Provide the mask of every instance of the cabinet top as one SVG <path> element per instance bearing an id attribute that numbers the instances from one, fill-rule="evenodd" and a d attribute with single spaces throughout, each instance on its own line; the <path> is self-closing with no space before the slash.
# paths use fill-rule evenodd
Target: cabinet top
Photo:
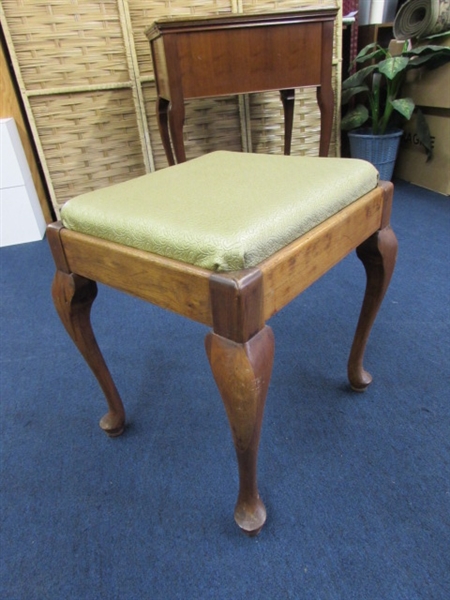
<path id="1" fill-rule="evenodd" d="M 146 37 L 151 41 L 164 34 L 195 32 L 222 29 L 242 28 L 258 26 L 264 26 L 316 22 L 333 21 L 338 13 L 338 8 L 322 8 L 318 9 L 301 9 L 294 11 L 280 11 L 267 13 L 245 14 L 231 14 L 223 16 L 183 17 L 170 17 L 158 20 L 145 30 Z"/>

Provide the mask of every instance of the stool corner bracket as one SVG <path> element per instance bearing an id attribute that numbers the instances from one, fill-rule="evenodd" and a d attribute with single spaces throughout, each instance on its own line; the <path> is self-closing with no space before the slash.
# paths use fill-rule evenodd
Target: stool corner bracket
<path id="1" fill-rule="evenodd" d="M 57 270 L 68 274 L 71 272 L 68 263 L 61 238 L 61 232 L 64 228 L 62 221 L 58 221 L 49 224 L 46 229 L 47 240 L 49 244 Z"/>
<path id="2" fill-rule="evenodd" d="M 210 277 L 209 281 L 211 305 L 214 333 L 239 343 L 245 343 L 264 327 L 263 306 L 263 280 L 262 273 L 257 267 L 240 271 L 213 273 Z"/>

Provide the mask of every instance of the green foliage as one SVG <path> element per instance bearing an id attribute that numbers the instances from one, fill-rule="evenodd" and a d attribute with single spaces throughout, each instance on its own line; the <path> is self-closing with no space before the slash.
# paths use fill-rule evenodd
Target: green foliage
<path id="1" fill-rule="evenodd" d="M 342 129 L 348 131 L 366 125 L 372 128 L 372 132 L 376 135 L 385 133 L 387 129 L 398 126 L 401 119 L 410 120 L 415 107 L 413 99 L 400 97 L 403 83 L 408 70 L 425 66 L 429 69 L 434 69 L 450 61 L 450 48 L 431 44 L 408 50 L 406 42 L 399 56 L 392 56 L 389 51 L 382 48 L 378 43 L 374 42 L 362 49 L 355 59 L 357 65 L 363 65 L 357 71 L 346 79 L 342 85 L 342 104 L 348 104 L 353 97 L 358 97 L 342 120 L 341 125 Z M 423 115 L 420 119 L 423 140 L 429 156 L 431 151 L 429 143 L 427 148 L 427 130 Z"/>
<path id="2" fill-rule="evenodd" d="M 384 60 L 379 62 L 377 66 L 379 73 L 383 74 L 389 81 L 394 81 L 397 76 L 402 74 L 406 69 L 410 60 L 406 57 L 400 56 L 396 56 L 394 57 L 388 57 Z"/>
<path id="3" fill-rule="evenodd" d="M 366 123 L 369 118 L 369 111 L 365 105 L 359 104 L 357 106 L 347 112 L 345 116 L 342 119 L 341 124 L 341 128 L 346 131 L 352 130 L 360 127 Z"/>
<path id="4" fill-rule="evenodd" d="M 390 101 L 395 110 L 408 120 L 410 119 L 413 113 L 415 106 L 414 101 L 410 98 L 403 98 L 401 99 L 397 99 Z"/>

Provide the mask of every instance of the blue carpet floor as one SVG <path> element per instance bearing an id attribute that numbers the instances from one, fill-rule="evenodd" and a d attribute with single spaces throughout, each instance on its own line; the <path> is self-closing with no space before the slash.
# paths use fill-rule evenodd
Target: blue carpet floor
<path id="1" fill-rule="evenodd" d="M 362 266 L 352 254 L 271 321 L 276 341 L 275 365 L 264 418 L 259 465 L 260 491 L 268 510 L 267 524 L 259 537 L 250 539 L 240 533 L 232 518 L 237 489 L 235 458 L 225 413 L 203 350 L 204 327 L 102 286 L 92 314 L 97 336 L 127 409 L 129 427 L 121 438 L 108 439 L 96 425 L 106 408 L 99 388 L 59 322 L 49 297 L 53 266 L 46 241 L 1 249 L 1 262 L 1 564 L 0 599 L 5 600 L 213 600 L 276 599 L 325 600 L 448 600 L 450 596 L 450 199 L 398 181 L 392 222 L 401 246 L 396 272 L 369 342 L 365 363 L 375 380 L 365 395 L 351 393 L 346 382 L 346 362 L 365 284 Z"/>

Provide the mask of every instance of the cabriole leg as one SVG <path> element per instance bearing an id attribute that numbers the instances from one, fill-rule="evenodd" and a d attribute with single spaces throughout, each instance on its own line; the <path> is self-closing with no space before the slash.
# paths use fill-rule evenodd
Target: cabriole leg
<path id="1" fill-rule="evenodd" d="M 207 353 L 213 374 L 224 403 L 233 436 L 239 470 L 239 492 L 234 514 L 236 522 L 243 531 L 250 535 L 257 535 L 266 521 L 266 511 L 258 492 L 257 479 L 257 457 L 264 407 L 272 369 L 274 350 L 274 337 L 271 329 L 267 326 L 245 343 L 237 343 L 213 333 L 208 334 L 205 341 Z"/>
<path id="2" fill-rule="evenodd" d="M 58 314 L 68 333 L 83 356 L 96 377 L 105 395 L 109 409 L 108 413 L 101 419 L 100 426 L 107 435 L 114 437 L 119 435 L 124 431 L 125 414 L 122 402 L 99 348 L 92 329 L 90 318 L 91 307 L 97 295 L 97 286 L 95 282 L 74 274 L 68 274 L 61 271 L 57 271 L 54 278 L 52 289 L 52 297 Z"/>
<path id="3" fill-rule="evenodd" d="M 351 386 L 355 391 L 364 391 L 371 382 L 373 377 L 363 368 L 363 358 L 368 338 L 375 319 L 391 279 L 396 260 L 398 243 L 392 228 L 388 226 L 377 232 L 360 245 L 357 249 L 357 255 L 364 265 L 367 277 L 367 282 L 365 294 L 361 311 L 348 363 L 348 375 Z"/>
<path id="4" fill-rule="evenodd" d="M 281 90 L 280 94 L 283 106 L 284 113 L 285 127 L 284 152 L 285 155 L 290 155 L 291 149 L 292 132 L 294 111 L 295 91 L 294 89 L 290 89 L 286 90 Z"/>
<path id="5" fill-rule="evenodd" d="M 165 152 L 168 160 L 169 166 L 173 166 L 175 163 L 175 161 L 172 150 L 169 132 L 168 117 L 168 113 L 170 102 L 163 98 L 158 96 L 157 103 L 157 115 L 158 123 L 160 134 Z"/>
<path id="6" fill-rule="evenodd" d="M 170 134 L 172 142 L 173 150 L 177 164 L 184 162 L 186 162 L 186 158 L 183 134 L 183 130 L 185 115 L 185 110 L 183 98 L 178 98 L 172 97 L 168 114 Z"/>

